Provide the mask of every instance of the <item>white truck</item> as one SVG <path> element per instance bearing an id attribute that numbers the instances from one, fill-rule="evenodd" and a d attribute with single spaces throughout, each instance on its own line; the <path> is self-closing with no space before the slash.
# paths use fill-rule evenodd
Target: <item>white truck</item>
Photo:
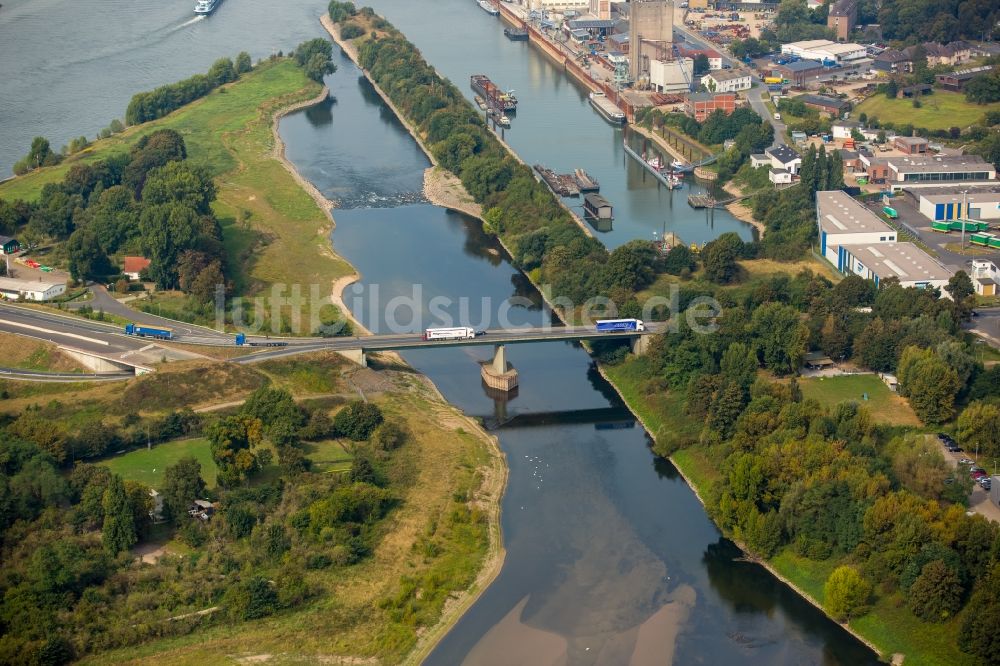
<path id="1" fill-rule="evenodd" d="M 468 327 L 453 327 L 451 328 L 429 328 L 424 331 L 423 340 L 451 340 L 472 339 L 476 337 L 476 331 Z"/>

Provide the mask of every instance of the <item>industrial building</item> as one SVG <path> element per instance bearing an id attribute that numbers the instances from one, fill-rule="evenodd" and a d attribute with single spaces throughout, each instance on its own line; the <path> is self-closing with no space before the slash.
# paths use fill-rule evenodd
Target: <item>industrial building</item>
<path id="1" fill-rule="evenodd" d="M 896 136 L 893 141 L 893 147 L 903 153 L 909 155 L 923 154 L 927 152 L 928 148 L 928 142 L 924 137 L 902 136 Z"/>
<path id="2" fill-rule="evenodd" d="M 977 76 L 991 72 L 995 68 L 991 64 L 977 67 L 960 70 L 954 72 L 935 75 L 936 82 L 940 88 L 951 91 L 958 92 L 962 91 L 966 83 Z"/>
<path id="3" fill-rule="evenodd" d="M 673 32 L 673 4 L 668 0 L 634 0 L 628 4 L 629 17 L 630 75 L 634 82 L 650 74 L 652 61 L 668 59 L 672 54 Z"/>
<path id="4" fill-rule="evenodd" d="M 0 277 L 0 297 L 16 300 L 47 301 L 66 293 L 66 283 L 54 283 L 5 277 Z"/>
<path id="5" fill-rule="evenodd" d="M 857 201 L 841 190 L 821 191 L 816 193 L 817 222 L 820 240 L 820 253 L 834 265 L 840 267 L 838 247 L 844 244 L 852 245 L 896 242 L 896 232 L 884 222 Z"/>
<path id="6" fill-rule="evenodd" d="M 750 89 L 752 85 L 751 75 L 748 71 L 739 69 L 723 70 L 711 72 L 701 78 L 701 84 L 705 86 L 709 91 L 716 92 L 736 92 Z"/>
<path id="7" fill-rule="evenodd" d="M 721 110 L 727 115 L 732 114 L 736 107 L 736 93 L 703 92 L 690 94 L 685 101 L 685 112 L 699 122 L 703 122 L 710 114 L 717 110 Z"/>
<path id="8" fill-rule="evenodd" d="M 783 79 L 787 80 L 797 86 L 803 86 L 808 80 L 818 78 L 826 73 L 826 69 L 821 62 L 814 60 L 797 60 L 772 67 L 772 74 L 779 76 Z"/>
<path id="9" fill-rule="evenodd" d="M 791 98 L 802 103 L 808 108 L 814 109 L 831 117 L 838 117 L 844 112 L 850 110 L 851 106 L 848 101 L 821 95 L 806 94 Z"/>
<path id="10" fill-rule="evenodd" d="M 978 220 L 983 221 L 1000 220 L 1000 187 L 976 188 L 959 188 L 954 186 L 946 188 L 921 188 L 907 193 L 917 200 L 920 213 L 932 221 L 965 220 Z"/>
<path id="11" fill-rule="evenodd" d="M 943 290 L 954 273 L 911 242 L 886 242 L 869 244 L 846 244 L 838 246 L 838 260 L 835 265 L 842 273 L 852 273 L 875 282 L 877 287 L 884 279 L 897 278 L 902 286 L 922 288 L 936 287 Z"/>
<path id="12" fill-rule="evenodd" d="M 867 51 L 864 46 L 852 43 L 838 43 L 828 40 L 819 39 L 802 41 L 781 45 L 781 54 L 796 56 L 803 59 L 825 62 L 832 64 L 846 64 L 867 57 Z"/>
<path id="13" fill-rule="evenodd" d="M 660 60 L 656 59 L 649 61 L 649 69 L 648 74 L 650 87 L 658 92 L 665 93 L 690 91 L 690 83 L 693 71 L 693 61 L 689 58 L 681 58 L 674 60 Z"/>
<path id="14" fill-rule="evenodd" d="M 8 236 L 0 235 L 0 255 L 11 255 L 20 251 L 20 244 L 15 238 Z"/>
<path id="15" fill-rule="evenodd" d="M 964 181 L 988 181 L 996 179 L 996 168 L 978 155 L 928 155 L 909 155 L 901 157 L 888 156 L 884 158 L 888 169 L 887 179 L 894 189 L 922 184 L 929 186 L 942 183 Z"/>

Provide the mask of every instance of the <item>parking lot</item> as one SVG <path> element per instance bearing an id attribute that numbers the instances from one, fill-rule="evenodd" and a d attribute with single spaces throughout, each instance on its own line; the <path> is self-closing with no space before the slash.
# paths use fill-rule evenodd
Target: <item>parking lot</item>
<path id="1" fill-rule="evenodd" d="M 945 246 L 950 245 L 958 246 L 961 242 L 961 232 L 944 233 L 931 230 L 931 221 L 920 213 L 912 198 L 903 192 L 893 197 L 892 206 L 900 216 L 893 222 L 915 236 L 935 253 L 939 261 L 948 267 L 956 270 L 960 269 L 968 271 L 972 258 L 985 258 L 1000 263 L 1000 251 L 990 250 L 969 244 L 968 240 L 970 234 L 966 234 L 967 254 L 961 254 Z M 883 219 L 881 198 L 868 203 L 869 208 L 877 215 Z"/>
<path id="2" fill-rule="evenodd" d="M 969 498 L 969 510 L 979 514 L 995 522 L 1000 523 L 1000 508 L 990 500 L 990 493 L 977 482 L 973 485 L 973 490 Z M 966 451 L 958 452 L 949 451 L 942 442 L 941 449 L 946 461 L 961 474 L 967 474 L 969 467 L 968 463 L 964 464 L 960 463 L 961 460 L 969 460 L 975 458 L 975 452 L 970 453 Z M 988 474 L 996 471 L 993 461 L 986 461 L 981 459 L 976 463 L 980 467 L 986 469 Z"/>

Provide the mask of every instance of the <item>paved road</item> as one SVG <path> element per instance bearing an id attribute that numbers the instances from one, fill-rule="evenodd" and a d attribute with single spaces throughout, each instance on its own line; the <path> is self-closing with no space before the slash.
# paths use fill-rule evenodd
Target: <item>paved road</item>
<path id="1" fill-rule="evenodd" d="M 149 344 L 148 340 L 133 338 L 121 335 L 118 327 L 91 321 L 70 315 L 62 315 L 35 310 L 27 307 L 14 306 L 0 303 L 0 331 L 26 336 L 101 354 L 118 354 L 141 349 Z"/>
<path id="2" fill-rule="evenodd" d="M 970 330 L 987 340 L 991 346 L 1000 349 L 1000 307 L 996 308 L 976 308 L 977 316 L 972 319 L 971 323 Z"/>
<path id="3" fill-rule="evenodd" d="M 754 87 L 746 93 L 752 109 L 759 115 L 770 123 L 774 129 L 774 145 L 782 145 L 786 143 L 785 139 L 786 125 L 775 118 L 759 95 L 767 88 L 760 78 L 752 74 L 751 79 Z M 675 20 L 674 30 L 690 42 L 701 48 L 714 50 L 720 54 L 722 62 L 734 68 L 742 67 L 743 63 L 735 59 L 722 47 L 713 43 L 698 33 L 688 29 L 682 22 Z"/>

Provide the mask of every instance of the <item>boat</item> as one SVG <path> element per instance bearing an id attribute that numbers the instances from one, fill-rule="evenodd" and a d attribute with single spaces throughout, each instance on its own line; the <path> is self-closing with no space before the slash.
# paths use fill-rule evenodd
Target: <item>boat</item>
<path id="1" fill-rule="evenodd" d="M 625 123 L 626 119 L 625 114 L 601 92 L 591 92 L 589 95 L 589 100 L 591 104 L 599 113 L 604 119 L 613 124 L 620 125 Z"/>
<path id="2" fill-rule="evenodd" d="M 527 29 L 509 27 L 504 29 L 504 35 L 512 41 L 527 41 L 529 37 Z"/>
<path id="3" fill-rule="evenodd" d="M 643 160 L 652 168 L 657 171 L 662 171 L 665 164 L 663 160 L 658 156 L 648 156 L 643 153 Z"/>
<path id="4" fill-rule="evenodd" d="M 483 97 L 476 95 L 474 99 L 476 103 L 480 109 L 485 111 L 487 108 L 486 103 Z"/>
<path id="5" fill-rule="evenodd" d="M 568 197 L 579 196 L 580 190 L 576 185 L 573 177 L 565 175 L 561 175 L 539 164 L 535 164 L 533 168 L 541 177 L 546 184 L 558 195 L 564 197 Z"/>
<path id="6" fill-rule="evenodd" d="M 494 84 L 487 76 L 480 74 L 475 74 L 470 77 L 471 87 L 484 98 L 488 106 L 499 109 L 505 113 L 515 113 L 518 102 L 512 91 L 504 91 Z"/>
<path id="7" fill-rule="evenodd" d="M 478 4 L 484 11 L 493 16 L 497 16 L 500 12 L 496 5 L 491 2 L 487 0 L 479 0 Z"/>
<path id="8" fill-rule="evenodd" d="M 668 175 L 667 182 L 667 187 L 671 189 L 677 189 L 683 185 L 683 181 L 680 177 L 672 173 Z"/>
<path id="9" fill-rule="evenodd" d="M 510 127 L 510 120 L 508 116 L 501 114 L 497 120 L 500 125 L 504 127 Z"/>
<path id="10" fill-rule="evenodd" d="M 221 0 L 198 0 L 198 1 L 194 9 L 194 13 L 200 15 L 209 15 L 215 10 Z"/>
<path id="11" fill-rule="evenodd" d="M 683 162 L 676 160 L 671 163 L 671 167 L 676 170 L 681 170 L 689 168 L 689 165 Z"/>
<path id="12" fill-rule="evenodd" d="M 599 190 L 600 188 L 599 182 L 582 169 L 577 168 L 574 173 L 575 180 L 578 187 L 581 192 L 594 192 Z"/>

